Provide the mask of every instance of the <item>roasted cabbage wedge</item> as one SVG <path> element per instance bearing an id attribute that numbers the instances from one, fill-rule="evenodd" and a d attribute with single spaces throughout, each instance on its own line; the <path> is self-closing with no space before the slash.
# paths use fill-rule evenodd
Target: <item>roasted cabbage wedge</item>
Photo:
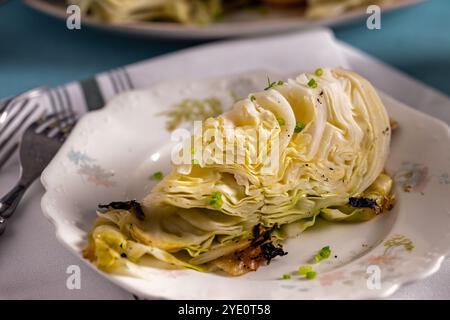
<path id="1" fill-rule="evenodd" d="M 383 170 L 388 154 L 391 134 L 389 117 L 376 91 L 369 82 L 354 72 L 341 69 L 319 69 L 314 73 L 301 75 L 287 81 L 269 82 L 268 87 L 238 102 L 227 112 L 215 118 L 209 118 L 202 123 L 202 133 L 212 130 L 222 138 L 195 133 L 186 141 L 190 146 L 190 161 L 174 165 L 173 170 L 141 201 L 116 202 L 102 206 L 84 254 L 102 270 L 114 273 L 141 262 L 144 257 L 159 261 L 166 265 L 203 271 L 220 269 L 231 275 L 240 275 L 256 269 L 262 264 L 285 254 L 281 246 L 283 239 L 296 236 L 315 223 L 319 216 L 329 221 L 350 222 L 367 221 L 393 206 L 392 180 Z M 259 146 L 254 134 L 255 130 L 269 142 L 263 148 Z M 224 140 L 231 142 L 224 147 L 219 142 Z M 269 162 L 264 154 L 272 156 Z M 232 161 L 223 162 L 225 156 Z"/>

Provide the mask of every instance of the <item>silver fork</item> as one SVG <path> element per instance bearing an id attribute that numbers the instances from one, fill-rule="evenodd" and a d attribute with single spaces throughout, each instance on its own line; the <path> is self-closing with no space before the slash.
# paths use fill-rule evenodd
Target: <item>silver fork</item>
<path id="1" fill-rule="evenodd" d="M 30 185 L 38 178 L 44 169 L 59 149 L 75 124 L 76 119 L 71 115 L 54 114 L 38 120 L 32 123 L 26 130 L 20 142 L 20 163 L 21 173 L 20 178 L 15 187 L 0 200 L 0 235 L 4 232 L 7 223 L 7 219 L 10 218 L 15 211 L 21 199 Z"/>
<path id="2" fill-rule="evenodd" d="M 30 120 L 35 119 L 36 115 L 40 110 L 40 104 L 37 102 L 29 108 L 27 108 L 29 102 L 45 93 L 49 90 L 47 87 L 38 87 L 8 99 L 1 102 L 0 103 L 0 170 L 18 148 L 19 143 L 14 141 L 15 136 L 21 133 L 24 127 L 28 124 Z M 11 145 L 10 141 L 13 141 L 12 145 Z M 43 112 L 40 113 L 41 117 Z"/>

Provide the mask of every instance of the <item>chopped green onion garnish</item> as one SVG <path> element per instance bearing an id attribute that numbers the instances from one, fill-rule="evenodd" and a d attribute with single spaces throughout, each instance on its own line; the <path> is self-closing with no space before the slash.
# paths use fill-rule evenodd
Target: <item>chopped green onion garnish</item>
<path id="1" fill-rule="evenodd" d="M 163 173 L 160 171 L 153 173 L 151 177 L 152 180 L 157 180 L 159 181 L 163 179 Z"/>
<path id="2" fill-rule="evenodd" d="M 282 118 L 277 118 L 277 120 L 280 126 L 286 125 L 285 124 L 285 120 Z"/>
<path id="3" fill-rule="evenodd" d="M 295 133 L 299 133 L 304 129 L 306 125 L 304 123 L 300 122 L 298 122 L 295 127 L 294 130 Z"/>
<path id="4" fill-rule="evenodd" d="M 282 279 L 284 280 L 291 279 L 291 274 L 283 274 Z"/>
<path id="5" fill-rule="evenodd" d="M 211 197 L 209 203 L 211 206 L 217 209 L 221 208 L 223 203 L 222 199 L 222 195 L 221 192 L 215 191 L 213 193 L 212 191 Z"/>
<path id="6" fill-rule="evenodd" d="M 267 79 L 268 85 L 265 89 L 264 87 L 264 90 L 268 90 L 273 87 L 273 86 L 275 83 L 276 82 L 271 82 L 269 76 Z"/>
<path id="7" fill-rule="evenodd" d="M 280 80 L 280 81 L 275 82 L 271 82 L 269 77 L 267 78 L 268 82 L 268 86 L 263 90 L 268 90 L 278 85 L 280 86 L 284 84 L 284 82 Z"/>
<path id="8" fill-rule="evenodd" d="M 330 257 L 331 253 L 331 250 L 329 246 L 324 246 L 314 257 L 314 261 L 317 263 Z"/>
<path id="9" fill-rule="evenodd" d="M 323 74 L 323 69 L 321 68 L 319 68 L 315 70 L 315 75 L 320 76 L 324 75 Z"/>
<path id="10" fill-rule="evenodd" d="M 252 96 L 251 94 L 250 99 L 252 102 L 256 101 L 256 98 L 253 94 Z"/>
<path id="11" fill-rule="evenodd" d="M 313 88 L 317 88 L 317 84 L 315 80 L 313 79 L 309 79 L 311 80 L 307 83 L 308 87 Z"/>
<path id="12" fill-rule="evenodd" d="M 310 280 L 315 279 L 317 275 L 317 273 L 313 271 L 308 272 L 306 274 L 306 278 Z"/>
<path id="13" fill-rule="evenodd" d="M 305 275 L 309 272 L 313 272 L 313 268 L 312 267 L 308 265 L 303 265 L 305 266 L 300 266 L 298 270 L 298 273 L 301 275 Z"/>

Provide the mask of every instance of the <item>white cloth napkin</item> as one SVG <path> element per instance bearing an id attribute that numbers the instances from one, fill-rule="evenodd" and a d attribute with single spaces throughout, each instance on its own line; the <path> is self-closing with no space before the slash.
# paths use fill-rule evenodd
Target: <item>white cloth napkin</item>
<path id="1" fill-rule="evenodd" d="M 353 68 L 365 75 L 381 89 L 407 104 L 438 117 L 450 123 L 450 102 L 446 97 L 355 50 L 336 41 L 329 30 L 321 29 L 307 32 L 267 38 L 221 42 L 190 49 L 146 61 L 96 76 L 94 80 L 73 83 L 57 88 L 50 94 L 41 99 L 41 103 L 47 108 L 71 108 L 80 113 L 100 107 L 107 101 L 119 93 L 132 88 L 143 88 L 163 80 L 201 78 L 264 68 L 290 75 L 322 66 L 340 66 Z M 44 192 L 40 182 L 36 182 L 27 193 L 10 223 L 6 232 L 0 239 L 0 299 L 133 299 L 131 294 L 116 286 L 87 267 L 79 258 L 72 255 L 56 240 L 53 227 L 42 215 L 40 207 L 40 198 Z M 450 290 L 447 285 L 450 279 L 450 263 L 448 259 L 439 273 L 424 281 L 405 287 L 395 294 L 392 298 L 450 298 Z M 13 161 L 1 172 L 0 193 L 5 193 L 13 184 L 17 176 L 17 163 Z M 66 269 L 72 265 L 78 265 L 81 270 L 81 288 L 71 290 L 66 287 L 67 276 Z M 432 102 L 433 108 L 425 109 Z"/>

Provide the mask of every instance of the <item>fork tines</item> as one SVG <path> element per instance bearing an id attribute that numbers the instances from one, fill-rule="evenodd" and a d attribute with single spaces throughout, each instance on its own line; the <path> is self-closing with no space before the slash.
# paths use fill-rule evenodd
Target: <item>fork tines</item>
<path id="1" fill-rule="evenodd" d="M 25 129 L 25 133 L 31 131 L 36 134 L 48 136 L 50 138 L 57 138 L 62 141 L 66 139 L 69 134 L 77 121 L 77 117 L 73 113 L 67 114 L 67 112 L 55 113 L 50 114 L 46 115 L 44 111 L 38 119 L 33 122 Z M 4 151 L 0 158 L 0 170 L 12 156 L 19 148 L 20 142 L 15 142 Z M 0 144 L 0 150 L 4 149 L 5 145 L 9 142 L 6 140 Z"/>
<path id="2" fill-rule="evenodd" d="M 28 124 L 34 119 L 43 115 L 43 112 L 37 103 L 27 107 L 28 100 L 24 100 L 21 105 L 21 109 L 17 110 L 12 114 L 7 114 L 7 116 L 2 118 L 5 120 L 2 124 L 0 120 L 0 169 L 4 166 L 9 159 L 13 156 L 19 145 L 17 137 L 23 134 Z"/>
<path id="3" fill-rule="evenodd" d="M 39 87 L 0 102 L 0 170 L 18 148 L 18 138 L 22 135 L 29 123 L 39 116 L 42 116 L 42 111 L 41 104 L 34 99 L 38 97 L 49 90 L 45 87 Z"/>
<path id="4" fill-rule="evenodd" d="M 65 138 L 69 134 L 73 127 L 76 123 L 77 119 L 75 115 L 71 113 L 69 114 L 65 112 L 61 113 L 55 113 L 47 115 L 39 119 L 30 125 L 30 129 L 36 133 L 46 135 L 50 137 L 54 137 Z"/>

